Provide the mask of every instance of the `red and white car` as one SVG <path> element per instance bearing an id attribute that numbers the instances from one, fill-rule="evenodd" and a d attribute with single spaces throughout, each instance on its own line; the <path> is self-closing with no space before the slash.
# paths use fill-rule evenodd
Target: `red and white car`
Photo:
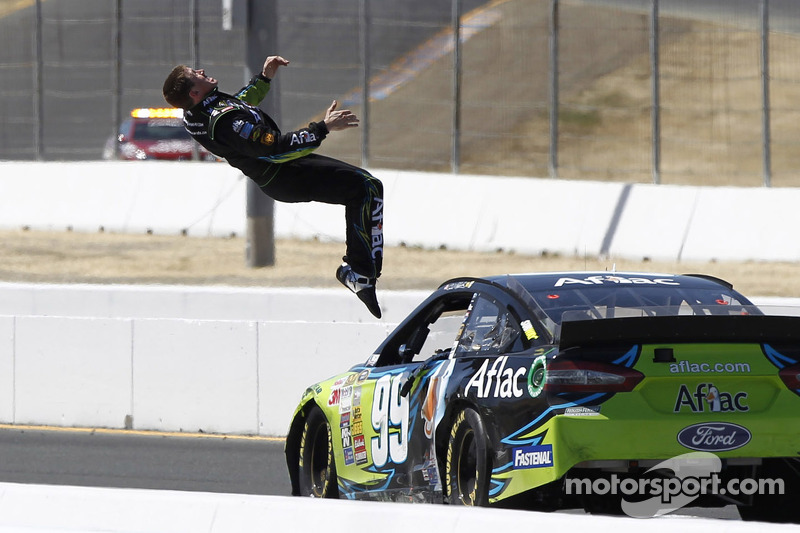
<path id="1" fill-rule="evenodd" d="M 110 160 L 114 159 L 134 161 L 145 160 L 172 160 L 179 161 L 197 159 L 205 161 L 216 161 L 218 158 L 193 141 L 183 126 L 183 110 L 174 108 L 136 108 L 131 111 L 131 117 L 122 122 L 117 135 L 108 139 L 103 151 L 103 159 Z"/>

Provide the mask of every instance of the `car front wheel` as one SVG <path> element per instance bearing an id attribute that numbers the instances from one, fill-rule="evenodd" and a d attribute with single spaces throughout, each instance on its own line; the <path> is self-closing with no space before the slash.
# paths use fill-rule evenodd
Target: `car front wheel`
<path id="1" fill-rule="evenodd" d="M 490 465 L 489 443 L 482 420 L 477 412 L 470 408 L 466 408 L 458 413 L 451 429 L 448 443 L 445 472 L 449 503 L 455 505 L 478 506 L 487 506 Z"/>
<path id="2" fill-rule="evenodd" d="M 320 408 L 314 407 L 309 412 L 304 425 L 299 450 L 299 485 L 301 495 L 322 498 L 335 498 L 339 497 L 330 426 Z"/>

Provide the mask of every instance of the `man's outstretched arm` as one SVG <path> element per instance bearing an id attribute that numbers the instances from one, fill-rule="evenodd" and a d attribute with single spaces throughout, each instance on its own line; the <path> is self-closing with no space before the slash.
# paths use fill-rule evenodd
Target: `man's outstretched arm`
<path id="1" fill-rule="evenodd" d="M 269 56 L 266 59 L 260 73 L 253 77 L 248 85 L 237 92 L 235 96 L 243 101 L 252 105 L 257 105 L 264 99 L 270 88 L 269 84 L 280 66 L 285 66 L 289 64 L 289 61 L 280 56 Z"/>

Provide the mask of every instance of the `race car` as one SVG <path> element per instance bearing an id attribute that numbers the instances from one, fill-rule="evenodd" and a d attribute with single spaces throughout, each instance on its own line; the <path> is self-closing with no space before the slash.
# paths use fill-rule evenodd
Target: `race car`
<path id="1" fill-rule="evenodd" d="M 630 514 L 663 500 L 668 480 L 686 481 L 674 466 L 674 458 L 685 458 L 690 466 L 701 460 L 713 462 L 717 488 L 735 480 L 771 479 L 780 491 L 699 491 L 692 498 L 663 504 L 651 517 L 687 505 L 708 507 L 735 504 L 744 520 L 798 521 L 800 512 L 792 499 L 800 492 L 800 317 L 767 314 L 726 282 L 710 276 L 606 272 L 561 272 L 450 279 L 429 296 L 362 363 L 306 389 L 288 428 L 285 450 L 293 494 L 315 497 L 439 503 L 546 510 L 582 508 L 588 512 Z M 649 489 L 643 493 L 578 489 L 607 488 L 614 479 L 619 487 Z"/>
<path id="2" fill-rule="evenodd" d="M 115 159 L 132 161 L 143 160 L 172 160 L 179 161 L 195 159 L 206 161 L 215 161 L 220 160 L 198 144 L 196 145 L 183 125 L 183 110 L 175 108 L 136 108 L 131 111 L 131 116 L 121 124 L 117 135 L 108 139 L 103 149 L 103 158 L 108 160 Z"/>

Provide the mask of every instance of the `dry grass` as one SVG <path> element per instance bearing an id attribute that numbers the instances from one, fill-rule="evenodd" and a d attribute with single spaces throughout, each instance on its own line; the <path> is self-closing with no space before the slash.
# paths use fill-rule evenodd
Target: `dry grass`
<path id="1" fill-rule="evenodd" d="M 343 253 L 343 244 L 305 241 L 277 241 L 276 246 L 276 263 L 273 267 L 247 268 L 245 258 L 245 242 L 243 238 L 196 238 L 175 236 L 23 231 L 2 231 L 0 235 L 0 280 L 18 282 L 222 285 L 270 287 L 339 287 L 333 275 Z M 780 295 L 800 297 L 800 266 L 795 264 L 746 262 L 681 263 L 629 261 L 606 262 L 591 258 L 549 256 L 545 257 L 503 253 L 481 253 L 397 247 L 387 249 L 383 275 L 378 288 L 386 290 L 422 289 L 431 290 L 446 279 L 458 276 L 499 274 L 513 272 L 580 270 L 628 270 L 644 272 L 701 273 L 717 276 L 730 281 L 745 294 L 761 296 Z"/>

